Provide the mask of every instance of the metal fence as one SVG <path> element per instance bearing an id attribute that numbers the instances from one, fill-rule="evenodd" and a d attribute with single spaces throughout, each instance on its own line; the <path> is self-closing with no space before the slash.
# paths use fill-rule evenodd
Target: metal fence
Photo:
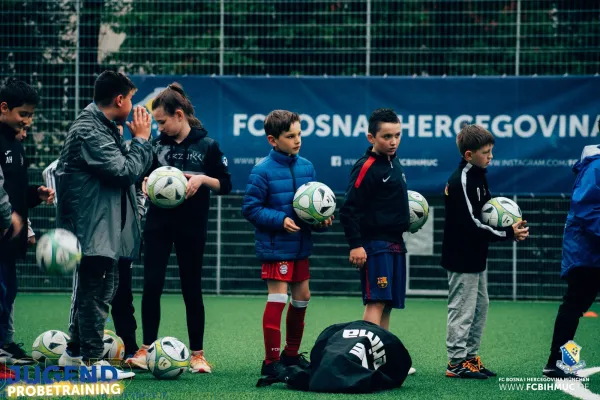
<path id="1" fill-rule="evenodd" d="M 563 295 L 565 286 L 559 278 L 561 254 L 562 231 L 570 200 L 563 198 L 546 198 L 518 197 L 517 201 L 522 209 L 531 231 L 530 238 L 522 243 L 505 242 L 491 245 L 488 266 L 490 296 L 496 298 L 523 299 L 554 299 Z M 221 197 L 213 197 L 209 222 L 209 233 L 204 261 L 203 276 L 203 289 L 208 293 L 231 294 L 264 293 L 265 287 L 260 278 L 260 264 L 255 256 L 253 227 L 241 215 L 242 195 L 230 195 Z M 359 273 L 348 263 L 348 249 L 339 218 L 328 232 L 314 235 L 314 253 L 311 259 L 311 291 L 316 294 L 329 295 L 360 295 Z M 447 294 L 447 279 L 445 270 L 439 265 L 443 232 L 444 210 L 442 197 L 427 196 L 434 215 L 432 255 L 409 255 L 408 295 L 438 296 Z M 71 290 L 71 277 L 58 278 L 45 276 L 35 264 L 33 254 L 29 254 L 26 263 L 20 266 L 20 287 L 24 290 Z M 54 207 L 41 206 L 32 213 L 32 225 L 39 235 L 53 226 Z M 170 259 L 165 286 L 165 291 L 180 291 L 180 284 L 177 264 L 174 252 Z M 137 291 L 143 288 L 143 267 L 135 263 L 133 271 L 133 288 Z M 339 196 L 338 211 L 344 196 Z"/>
<path id="2" fill-rule="evenodd" d="M 195 1 L 165 0 L 2 0 L 0 18 L 0 77 L 17 76 L 35 85 L 42 98 L 26 148 L 32 174 L 38 177 L 42 169 L 57 156 L 69 125 L 82 107 L 91 102 L 93 82 L 99 72 L 109 67 L 131 74 L 284 75 L 401 75 L 416 76 L 439 75 L 528 75 L 597 74 L 600 69 L 600 2 L 593 0 L 464 0 L 442 1 L 416 0 L 225 0 Z M 490 259 L 490 291 L 494 296 L 529 298 L 557 297 L 561 291 L 557 276 L 560 253 L 560 235 L 568 203 L 565 199 L 523 198 L 518 200 L 527 213 L 540 217 L 532 223 L 532 239 L 515 249 L 512 245 L 495 246 Z M 262 290 L 253 255 L 251 228 L 239 215 L 239 197 L 224 197 L 211 221 L 211 243 L 207 249 L 205 276 L 207 290 L 225 292 Z M 313 287 L 316 292 L 357 293 L 357 274 L 348 267 L 339 224 L 329 233 L 318 236 L 313 271 Z M 443 271 L 437 266 L 437 255 L 411 257 L 411 290 L 444 290 Z M 21 267 L 22 288 L 41 290 L 69 288 L 70 280 L 42 277 L 31 261 Z M 54 209 L 44 206 L 33 211 L 34 227 L 41 231 L 54 225 Z M 436 248 L 438 253 L 443 212 L 435 213 Z M 169 268 L 168 289 L 177 288 L 176 270 Z M 140 288 L 141 271 L 135 268 L 135 288 Z"/>

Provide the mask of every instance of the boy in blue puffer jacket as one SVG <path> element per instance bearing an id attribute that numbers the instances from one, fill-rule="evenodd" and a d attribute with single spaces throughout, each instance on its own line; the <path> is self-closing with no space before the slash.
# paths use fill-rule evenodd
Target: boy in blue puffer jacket
<path id="1" fill-rule="evenodd" d="M 572 168 L 576 175 L 571 202 L 564 231 L 562 255 L 561 278 L 566 280 L 568 284 L 567 291 L 559 308 L 555 323 L 549 358 L 547 364 L 543 370 L 543 375 L 552 378 L 571 378 L 575 377 L 571 370 L 560 359 L 564 357 L 561 347 L 573 340 L 581 317 L 591 307 L 600 291 L 600 145 L 591 145 L 584 148 L 580 161 Z M 565 351 L 577 352 L 580 350 L 573 344 L 566 346 Z"/>
<path id="2" fill-rule="evenodd" d="M 309 283 L 309 267 L 308 258 L 311 254 L 312 248 L 311 230 L 321 230 L 332 224 L 333 217 L 318 226 L 311 226 L 299 219 L 294 212 L 292 205 L 294 194 L 301 185 L 316 180 L 315 170 L 311 162 L 304 158 L 298 156 L 301 145 L 301 131 L 299 114 L 284 110 L 274 110 L 265 118 L 264 129 L 269 143 L 273 148 L 268 155 L 252 169 L 247 185 L 242 207 L 243 216 L 255 226 L 255 244 L 257 256 L 262 263 L 262 279 L 267 281 L 268 299 L 263 317 L 263 328 L 266 357 L 262 365 L 261 373 L 264 379 L 275 379 L 283 368 L 292 365 L 307 366 L 307 361 L 298 353 L 303 334 L 305 313 L 310 298 Z M 291 288 L 292 297 L 286 319 L 286 345 L 280 356 L 281 333 L 280 328 L 282 314 L 288 299 L 288 282 Z"/>

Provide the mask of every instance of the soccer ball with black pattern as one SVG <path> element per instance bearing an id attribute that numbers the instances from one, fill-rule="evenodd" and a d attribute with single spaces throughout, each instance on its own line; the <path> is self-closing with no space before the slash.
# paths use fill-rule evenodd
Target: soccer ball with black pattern
<path id="1" fill-rule="evenodd" d="M 424 226 L 428 219 L 429 211 L 429 206 L 427 201 L 424 196 L 417 192 L 416 191 L 408 190 L 409 211 L 410 221 L 409 232 L 414 233 L 421 229 Z"/>
<path id="2" fill-rule="evenodd" d="M 148 196 L 153 204 L 162 208 L 173 208 L 179 206 L 185 199 L 187 180 L 182 171 L 174 167 L 168 166 L 164 166 L 158 168 L 152 172 L 148 178 L 147 185 L 147 190 Z"/>
<path id="3" fill-rule="evenodd" d="M 336 197 L 332 190 L 325 184 L 318 182 L 309 182 L 299 187 L 293 198 L 293 208 L 297 215 L 304 221 L 310 224 L 317 224 L 326 220 L 332 216 L 336 208 Z"/>
<path id="4" fill-rule="evenodd" d="M 157 379 L 176 379 L 189 369 L 191 356 L 187 347 L 180 341 L 173 337 L 164 337 L 158 339 L 148 348 L 146 357 L 148 368 Z"/>
<path id="5" fill-rule="evenodd" d="M 46 366 L 57 365 L 59 359 L 66 349 L 67 343 L 70 339 L 69 335 L 59 330 L 49 330 L 39 335 L 35 340 L 32 347 L 32 358 L 41 364 Z"/>
<path id="6" fill-rule="evenodd" d="M 508 227 L 522 220 L 522 212 L 519 206 L 511 199 L 504 197 L 496 197 L 486 202 L 482 208 L 482 222 L 493 227 Z"/>

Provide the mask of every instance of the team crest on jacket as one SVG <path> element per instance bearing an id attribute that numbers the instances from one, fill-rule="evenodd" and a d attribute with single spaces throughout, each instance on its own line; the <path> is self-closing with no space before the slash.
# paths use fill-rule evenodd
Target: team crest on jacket
<path id="1" fill-rule="evenodd" d="M 279 266 L 279 271 L 281 275 L 286 275 L 288 271 L 288 264 L 286 263 L 281 263 Z"/>
<path id="2" fill-rule="evenodd" d="M 444 192 L 447 197 L 449 194 L 449 184 L 447 183 L 445 187 L 445 188 Z"/>
<path id="3" fill-rule="evenodd" d="M 382 289 L 386 288 L 388 286 L 388 282 L 387 277 L 377 277 L 377 286 Z"/>

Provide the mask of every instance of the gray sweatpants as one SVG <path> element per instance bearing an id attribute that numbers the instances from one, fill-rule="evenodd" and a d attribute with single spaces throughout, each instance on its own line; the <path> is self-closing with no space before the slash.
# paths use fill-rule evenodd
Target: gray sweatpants
<path id="1" fill-rule="evenodd" d="M 454 364 L 477 355 L 487 317 L 489 302 L 487 287 L 487 271 L 477 273 L 464 273 L 448 272 L 449 289 L 448 306 L 447 338 L 446 343 L 449 362 Z"/>
<path id="2" fill-rule="evenodd" d="M 71 338 L 68 349 L 79 348 L 84 360 L 98 360 L 102 358 L 104 345 L 103 340 L 105 325 L 108 316 L 110 304 L 118 287 L 118 269 L 116 261 L 106 257 L 92 257 L 84 256 L 74 276 L 72 301 L 69 325 L 69 331 Z"/>

